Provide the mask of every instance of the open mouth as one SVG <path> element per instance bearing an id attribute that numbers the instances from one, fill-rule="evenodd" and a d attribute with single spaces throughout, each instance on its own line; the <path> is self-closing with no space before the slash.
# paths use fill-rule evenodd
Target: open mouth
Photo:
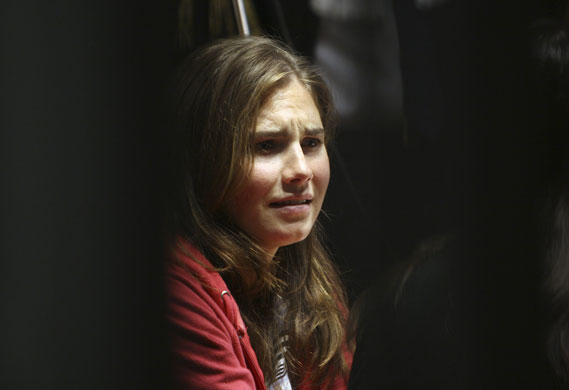
<path id="1" fill-rule="evenodd" d="M 268 205 L 271 207 L 276 208 L 281 207 L 292 206 L 310 204 L 311 200 L 306 199 L 304 200 L 288 200 L 280 202 L 273 202 Z"/>

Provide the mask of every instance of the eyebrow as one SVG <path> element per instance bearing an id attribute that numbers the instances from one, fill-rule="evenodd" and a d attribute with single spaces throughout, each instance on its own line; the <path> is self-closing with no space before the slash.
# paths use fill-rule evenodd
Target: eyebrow
<path id="1" fill-rule="evenodd" d="M 271 130 L 273 129 L 256 130 L 254 136 L 261 138 L 264 137 L 283 137 L 287 135 L 289 131 L 285 127 L 280 129 Z M 308 128 L 304 129 L 304 134 L 310 136 L 317 136 L 321 135 L 325 133 L 324 129 L 318 127 L 316 128 Z"/>

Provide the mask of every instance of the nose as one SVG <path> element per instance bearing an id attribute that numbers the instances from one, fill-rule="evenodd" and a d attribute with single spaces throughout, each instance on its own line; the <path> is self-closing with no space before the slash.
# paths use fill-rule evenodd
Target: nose
<path id="1" fill-rule="evenodd" d="M 312 179 L 313 175 L 312 171 L 307 163 L 305 154 L 300 144 L 293 144 L 289 149 L 285 161 L 282 175 L 284 183 L 291 184 L 302 184 Z"/>

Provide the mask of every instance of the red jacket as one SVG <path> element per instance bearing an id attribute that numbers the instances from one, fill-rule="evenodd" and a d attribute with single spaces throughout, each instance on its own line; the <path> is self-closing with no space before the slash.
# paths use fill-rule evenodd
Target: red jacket
<path id="1" fill-rule="evenodd" d="M 166 266 L 167 308 L 167 316 L 170 328 L 170 340 L 173 357 L 172 365 L 176 387 L 191 390 L 205 389 L 210 390 L 265 390 L 264 377 L 251 344 L 237 304 L 219 273 L 206 269 L 212 265 L 194 248 L 186 243 L 186 248 L 203 266 L 190 258 L 180 250 L 175 251 L 178 261 L 170 261 Z M 347 386 L 343 378 L 339 377 L 334 380 L 333 390 L 344 390 Z"/>

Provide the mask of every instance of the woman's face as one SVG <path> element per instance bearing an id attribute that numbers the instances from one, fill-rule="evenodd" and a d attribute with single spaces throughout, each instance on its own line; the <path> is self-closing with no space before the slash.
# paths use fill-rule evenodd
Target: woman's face
<path id="1" fill-rule="evenodd" d="M 279 247 L 292 244 L 306 238 L 310 232 L 321 208 L 329 180 L 329 162 L 325 142 L 325 135 L 319 112 L 310 93 L 296 79 L 275 91 L 261 109 L 257 119 L 254 140 L 255 155 L 251 172 L 243 185 L 228 203 L 228 212 L 238 226 L 256 239 L 265 250 L 274 255 Z"/>

